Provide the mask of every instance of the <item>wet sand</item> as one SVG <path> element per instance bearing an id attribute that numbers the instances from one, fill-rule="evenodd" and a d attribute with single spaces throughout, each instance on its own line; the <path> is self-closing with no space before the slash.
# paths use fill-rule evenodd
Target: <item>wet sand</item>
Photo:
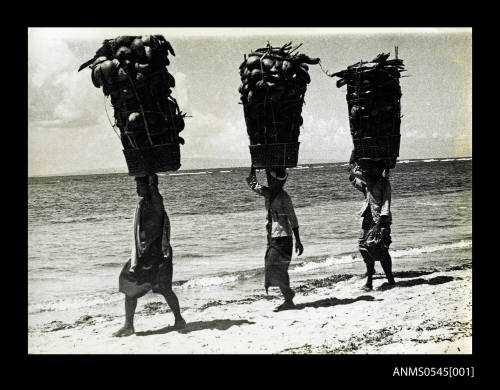
<path id="1" fill-rule="evenodd" d="M 31 329 L 28 335 L 28 353 L 37 354 L 52 353 L 83 354 L 88 353 L 113 354 L 355 354 L 472 354 L 472 273 L 470 263 L 440 271 L 404 271 L 395 273 L 397 284 L 390 289 L 381 273 L 374 277 L 374 290 L 366 292 L 360 289 L 364 282 L 360 275 L 340 275 L 298 283 L 294 286 L 297 293 L 295 299 L 296 309 L 276 313 L 272 310 L 281 303 L 278 292 L 274 291 L 257 299 L 245 299 L 229 301 L 210 301 L 201 308 L 182 311 L 188 324 L 185 329 L 175 331 L 172 327 L 174 320 L 166 304 L 160 302 L 138 305 L 135 321 L 136 335 L 120 338 L 110 336 L 122 325 L 123 317 L 109 316 L 84 316 L 72 324 L 55 321 L 39 329 Z"/>

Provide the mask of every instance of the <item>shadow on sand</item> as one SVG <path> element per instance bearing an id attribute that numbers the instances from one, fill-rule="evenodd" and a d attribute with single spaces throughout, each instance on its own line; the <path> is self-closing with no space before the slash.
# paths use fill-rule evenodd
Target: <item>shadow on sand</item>
<path id="1" fill-rule="evenodd" d="M 410 287 L 427 284 L 430 285 L 437 285 L 449 282 L 456 279 L 450 276 L 439 276 L 429 279 L 425 279 L 421 278 L 401 281 L 397 281 L 395 285 L 390 285 L 386 282 L 379 287 L 378 290 L 386 290 L 397 287 Z"/>
<path id="2" fill-rule="evenodd" d="M 140 332 L 136 332 L 136 336 L 145 336 L 161 334 L 165 334 L 174 331 L 185 334 L 190 332 L 208 329 L 226 330 L 234 325 L 239 326 L 245 324 L 254 324 L 256 323 L 246 320 L 216 319 L 218 320 L 206 321 L 199 321 L 188 323 L 185 328 L 181 329 L 176 329 L 172 326 L 168 326 L 160 329 L 150 331 Z"/>
<path id="3" fill-rule="evenodd" d="M 343 299 L 331 298 L 322 299 L 314 302 L 302 303 L 296 304 L 295 307 L 296 310 L 300 310 L 309 307 L 317 308 L 322 307 L 329 307 L 338 305 L 342 305 L 349 304 L 359 301 L 380 301 L 383 299 L 376 299 L 372 296 L 367 295 L 363 295 L 356 298 L 347 298 Z"/>
<path id="4" fill-rule="evenodd" d="M 404 271 L 394 272 L 393 275 L 396 279 L 404 279 L 413 278 L 421 276 L 429 275 L 435 272 L 440 272 L 437 270 L 433 270 L 429 271 Z M 375 275 L 373 276 L 373 280 L 380 279 L 386 279 L 386 276 L 382 274 L 383 275 Z"/>

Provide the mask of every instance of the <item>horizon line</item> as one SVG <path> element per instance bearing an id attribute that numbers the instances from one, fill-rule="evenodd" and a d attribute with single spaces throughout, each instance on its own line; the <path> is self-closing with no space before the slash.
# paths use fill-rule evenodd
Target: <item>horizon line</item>
<path id="1" fill-rule="evenodd" d="M 47 174 L 42 174 L 28 175 L 27 178 L 42 177 L 72 176 L 102 175 L 111 174 L 128 174 L 128 170 L 122 170 L 122 168 L 103 168 L 99 173 L 99 169 L 91 169 L 87 171 L 77 171 Z M 414 158 L 410 158 L 398 159 L 397 162 L 409 160 L 427 160 L 431 159 L 440 160 L 451 159 L 455 160 L 459 159 L 470 158 L 472 159 L 472 156 L 463 156 L 459 157 L 434 157 Z M 227 167 L 229 166 L 222 167 L 212 167 L 196 168 L 182 169 L 182 167 L 178 170 L 193 171 L 212 169 L 244 168 L 249 166 L 235 166 Z M 297 164 L 297 166 L 309 165 L 322 164 L 330 164 L 347 163 L 348 161 L 319 161 L 315 162 L 310 162 L 301 164 Z M 109 171 L 116 170 L 120 170 L 115 172 L 102 172 L 107 170 Z"/>

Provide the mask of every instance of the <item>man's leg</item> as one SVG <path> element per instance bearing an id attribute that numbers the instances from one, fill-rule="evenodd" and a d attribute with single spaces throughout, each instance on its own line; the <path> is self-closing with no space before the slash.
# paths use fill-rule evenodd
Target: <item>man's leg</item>
<path id="1" fill-rule="evenodd" d="M 367 280 L 365 285 L 364 286 L 365 289 L 371 290 L 373 287 L 373 276 L 375 273 L 374 261 L 370 254 L 368 252 L 366 248 L 359 246 L 359 250 L 365 263 L 367 272 L 366 271 Z"/>
<path id="2" fill-rule="evenodd" d="M 285 310 L 291 309 L 295 308 L 295 305 L 293 301 L 293 297 L 295 296 L 295 292 L 289 287 L 280 286 L 281 293 L 283 294 L 284 298 L 285 301 L 275 309 L 274 310 L 275 312 Z"/>
<path id="3" fill-rule="evenodd" d="M 122 337 L 131 335 L 135 333 L 133 322 L 134 320 L 134 316 L 137 305 L 137 298 L 132 298 L 125 295 L 125 323 L 123 327 L 112 335 L 118 337 Z"/>
<path id="4" fill-rule="evenodd" d="M 392 272 L 392 260 L 387 250 L 386 249 L 385 253 L 380 262 L 388 281 L 389 285 L 394 285 L 395 281 Z"/>
<path id="5" fill-rule="evenodd" d="M 161 293 L 164 297 L 166 301 L 173 313 L 175 318 L 175 322 L 174 327 L 179 328 L 185 328 L 186 323 L 181 314 L 180 307 L 178 299 L 176 295 L 171 288 L 164 288 Z"/>
<path id="6" fill-rule="evenodd" d="M 394 278 L 392 272 L 392 260 L 388 250 L 389 245 L 392 243 L 392 239 L 390 235 L 391 230 L 389 225 L 382 227 L 382 237 L 384 248 L 381 259 L 381 265 L 383 269 L 388 281 L 391 286 L 395 284 Z"/>
<path id="7" fill-rule="evenodd" d="M 293 305 L 293 299 L 295 295 L 295 292 L 289 287 L 280 287 L 281 293 L 282 293 L 286 303 L 292 303 Z"/>
<path id="8" fill-rule="evenodd" d="M 290 288 L 290 284 L 288 271 L 288 267 L 289 261 L 287 261 L 286 268 L 284 264 L 282 267 L 277 267 L 276 272 L 276 280 L 273 282 L 279 287 L 284 299 L 284 303 L 278 306 L 275 310 L 276 311 L 286 310 L 295 308 L 293 301 L 294 295 L 295 297 L 295 292 Z"/>
<path id="9" fill-rule="evenodd" d="M 366 273 L 367 279 L 366 283 L 363 288 L 367 290 L 371 290 L 373 288 L 373 284 L 372 279 L 375 272 L 374 264 L 374 260 L 368 251 L 365 245 L 366 240 L 366 236 L 371 225 L 371 218 L 365 217 L 362 224 L 362 228 L 359 235 L 358 240 L 358 248 L 365 264 L 367 272 Z"/>

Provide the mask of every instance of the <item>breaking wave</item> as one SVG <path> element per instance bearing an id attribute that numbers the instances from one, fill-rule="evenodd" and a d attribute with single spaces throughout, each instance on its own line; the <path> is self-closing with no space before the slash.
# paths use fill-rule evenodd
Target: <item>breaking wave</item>
<path id="1" fill-rule="evenodd" d="M 123 300 L 123 294 L 116 292 L 100 292 L 84 296 L 48 301 L 35 304 L 28 306 L 28 313 L 31 314 L 49 311 L 62 311 L 94 306 L 112 304 Z M 236 283 L 253 278 L 261 278 L 264 272 L 263 268 L 247 270 L 216 275 L 209 275 L 202 277 L 187 280 L 177 281 L 173 283 L 178 288 L 184 289 L 227 285 Z M 325 259 L 314 257 L 297 264 L 290 267 L 289 272 L 292 274 L 304 273 L 331 266 L 342 264 L 346 264 L 363 261 L 358 252 L 335 256 L 330 256 Z M 464 240 L 456 242 L 395 250 L 391 250 L 390 254 L 394 258 L 401 258 L 452 249 L 464 248 L 468 248 L 472 247 L 472 240 Z"/>

